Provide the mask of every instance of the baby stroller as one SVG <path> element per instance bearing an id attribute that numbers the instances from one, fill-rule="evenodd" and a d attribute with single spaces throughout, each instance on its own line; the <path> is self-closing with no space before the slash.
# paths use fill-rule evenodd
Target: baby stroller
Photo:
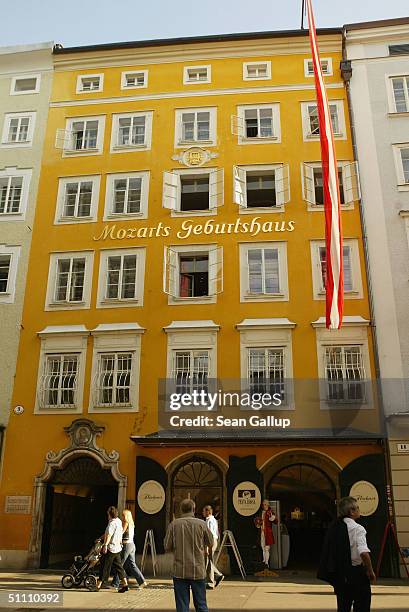
<path id="1" fill-rule="evenodd" d="M 94 569 L 97 565 L 100 559 L 103 545 L 101 540 L 97 540 L 89 552 L 84 558 L 80 555 L 74 557 L 74 562 L 70 567 L 68 572 L 64 574 L 61 580 L 62 586 L 67 589 L 74 587 L 79 587 L 83 584 L 90 591 L 95 590 L 97 583 L 97 577 L 94 572 Z"/>

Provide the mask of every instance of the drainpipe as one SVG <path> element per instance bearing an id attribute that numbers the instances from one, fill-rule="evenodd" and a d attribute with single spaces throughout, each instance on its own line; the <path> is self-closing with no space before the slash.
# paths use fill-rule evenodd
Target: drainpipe
<path id="1" fill-rule="evenodd" d="M 363 207 L 363 196 L 361 191 L 361 197 L 359 207 L 364 256 L 365 260 L 370 318 L 371 335 L 374 349 L 374 358 L 376 381 L 376 387 L 383 418 L 383 425 L 385 428 L 387 436 L 386 444 L 384 439 L 382 439 L 382 445 L 384 448 L 385 464 L 386 490 L 388 513 L 388 520 L 393 523 L 396 533 L 396 526 L 394 512 L 394 504 L 391 473 L 392 475 L 390 452 L 388 441 L 389 437 L 386 427 L 386 420 L 384 410 L 382 387 L 377 381 L 381 381 L 379 353 L 376 330 L 376 323 L 374 309 L 374 304 L 371 275 L 365 219 Z M 346 90 L 351 131 L 351 137 L 353 150 L 354 160 L 358 160 L 354 115 L 351 99 L 350 86 L 350 80 L 352 76 L 352 61 L 347 59 L 346 44 L 347 29 L 344 25 L 342 33 L 342 59 L 340 67 Z M 392 571 L 395 569 L 392 560 Z M 398 576 L 400 572 L 398 561 Z"/>

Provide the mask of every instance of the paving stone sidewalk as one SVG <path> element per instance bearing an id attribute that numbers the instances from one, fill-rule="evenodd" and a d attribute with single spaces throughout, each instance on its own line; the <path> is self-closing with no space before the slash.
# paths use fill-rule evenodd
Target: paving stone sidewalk
<path id="1" fill-rule="evenodd" d="M 118 594 L 113 588 L 97 592 L 89 592 L 84 589 L 63 590 L 60 581 L 61 573 L 35 572 L 9 572 L 0 574 L 0 611 L 13 609 L 21 611 L 34 610 L 63 610 L 67 612 L 82 610 L 142 610 L 168 612 L 175 610 L 171 580 L 158 578 L 149 580 L 149 586 L 141 591 L 134 588 L 124 594 Z M 261 579 L 257 581 L 252 576 L 246 581 L 226 579 L 216 590 L 208 592 L 208 604 L 210 612 L 247 611 L 260 611 L 300 612 L 305 611 L 332 612 L 336 611 L 335 598 L 330 587 L 311 578 L 300 576 L 279 576 L 273 579 Z M 382 610 L 386 612 L 409 612 L 409 580 L 397 580 L 395 581 L 382 581 L 373 588 L 373 611 Z M 36 605 L 30 604 L 25 605 L 19 604 L 9 607 L 3 604 L 8 593 L 18 591 L 54 591 L 63 594 L 63 608 L 47 607 L 43 604 Z"/>

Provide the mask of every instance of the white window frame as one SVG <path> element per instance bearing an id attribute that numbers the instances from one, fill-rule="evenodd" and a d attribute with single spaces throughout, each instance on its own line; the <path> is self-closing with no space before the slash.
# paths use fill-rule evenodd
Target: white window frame
<path id="1" fill-rule="evenodd" d="M 170 208 L 172 217 L 183 216 L 211 216 L 217 214 L 218 207 L 223 205 L 224 201 L 224 171 L 222 168 L 206 167 L 208 168 L 176 169 L 163 173 L 163 196 L 162 203 L 164 208 Z M 205 176 L 209 175 L 209 209 L 186 211 L 181 211 L 181 200 L 182 190 L 181 177 L 192 176 Z"/>
<path id="2" fill-rule="evenodd" d="M 287 251 L 287 243 L 282 241 L 269 241 L 265 242 L 248 242 L 239 244 L 240 262 L 240 303 L 253 302 L 264 302 L 285 301 L 289 300 L 288 274 Z M 277 249 L 278 253 L 279 285 L 279 292 L 274 294 L 264 293 L 257 294 L 250 292 L 249 285 L 248 252 L 257 249 Z"/>
<path id="3" fill-rule="evenodd" d="M 168 338 L 167 347 L 167 379 L 172 379 L 174 359 L 175 352 L 190 351 L 208 351 L 208 378 L 213 380 L 217 378 L 217 335 L 219 328 L 213 321 L 192 321 L 174 321 L 168 326 L 164 328 Z"/>
<path id="4" fill-rule="evenodd" d="M 36 112 L 17 112 L 15 113 L 6 113 L 4 116 L 4 120 L 2 137 L 1 148 L 27 148 L 32 147 L 33 143 L 34 132 L 36 117 Z M 29 118 L 29 124 L 27 134 L 27 140 L 19 142 L 10 142 L 8 139 L 10 128 L 11 120 L 16 118 L 19 119 L 25 118 Z"/>
<path id="5" fill-rule="evenodd" d="M 237 107 L 237 116 L 232 116 L 231 120 L 232 124 L 232 133 L 238 136 L 238 144 L 247 145 L 273 143 L 281 143 L 281 137 L 280 108 L 280 103 L 271 103 L 269 104 L 251 104 L 241 105 Z M 246 137 L 245 112 L 247 110 L 259 110 L 271 107 L 272 111 L 272 119 L 273 135 L 270 137 Z"/>
<path id="6" fill-rule="evenodd" d="M 290 201 L 290 183 L 289 168 L 288 164 L 279 163 L 270 165 L 259 164 L 244 166 L 233 166 L 233 202 L 240 207 L 240 214 L 263 214 L 280 213 L 285 212 L 285 204 Z M 279 178 L 275 177 L 276 184 L 281 179 L 283 188 L 279 199 L 276 190 L 276 205 L 264 207 L 247 207 L 247 173 L 266 173 L 270 171 L 278 172 L 281 176 Z"/>
<path id="7" fill-rule="evenodd" d="M 146 248 L 142 247 L 134 248 L 104 249 L 100 251 L 100 258 L 97 301 L 96 308 L 138 307 L 142 307 L 144 298 L 144 283 L 146 252 Z M 126 256 L 128 255 L 136 255 L 136 274 L 135 297 L 126 299 L 118 298 L 110 298 L 106 297 L 108 261 L 109 257 L 118 256 Z"/>
<path id="8" fill-rule="evenodd" d="M 69 325 L 67 326 L 50 326 L 37 333 L 41 341 L 34 414 L 78 414 L 83 412 L 83 396 L 88 336 L 90 332 L 82 325 Z M 42 391 L 42 379 L 45 374 L 46 362 L 48 356 L 66 354 L 78 354 L 77 387 L 75 393 L 75 406 L 64 408 L 42 408 L 40 398 Z"/>
<path id="9" fill-rule="evenodd" d="M 107 175 L 104 214 L 103 221 L 110 221 L 116 219 L 129 219 L 133 218 L 144 219 L 148 218 L 148 211 L 149 191 L 150 175 L 150 171 L 111 173 Z M 141 191 L 140 212 L 134 213 L 113 213 L 114 193 L 114 188 L 115 180 L 126 179 L 131 179 L 133 178 L 141 178 Z"/>
<path id="10" fill-rule="evenodd" d="M 317 102 L 314 100 L 301 102 L 301 115 L 302 119 L 303 139 L 307 142 L 320 140 L 320 134 L 315 135 L 311 134 L 308 107 L 311 106 L 317 106 Z M 336 99 L 338 100 L 329 99 L 329 105 L 335 105 L 337 108 L 337 112 L 339 128 L 339 132 L 334 134 L 334 140 L 346 140 L 347 137 L 346 132 L 345 116 L 344 109 L 344 104 L 343 100 Z"/>
<path id="11" fill-rule="evenodd" d="M 338 330 L 326 330 L 324 317 L 312 323 L 313 327 L 316 328 L 316 335 L 318 366 L 318 374 L 321 388 L 320 395 L 320 408 L 324 410 L 335 410 L 339 408 L 343 409 L 348 408 L 348 402 L 342 403 L 340 407 L 336 402 L 327 401 L 327 391 L 325 367 L 325 351 L 327 346 L 360 346 L 362 351 L 362 358 L 365 375 L 365 381 L 370 381 L 372 377 L 369 354 L 367 327 L 369 323 L 360 317 L 351 317 L 351 319 L 359 319 L 363 322 L 349 322 L 348 317 L 344 317 L 342 328 Z M 361 409 L 374 408 L 371 396 L 365 398 L 364 403 L 359 404 Z M 352 402 L 350 408 L 356 410 L 357 404 Z M 370 396 L 368 386 L 367 385 L 366 390 Z"/>
<path id="12" fill-rule="evenodd" d="M 188 108 L 180 108 L 175 110 L 175 139 L 174 144 L 175 148 L 188 148 L 192 146 L 199 146 L 203 145 L 208 146 L 215 146 L 217 143 L 217 111 L 216 107 L 190 107 Z M 199 113 L 202 112 L 209 112 L 209 140 L 198 140 L 184 141 L 182 138 L 182 115 L 188 113 Z"/>
<path id="13" fill-rule="evenodd" d="M 0 293 L 0 304 L 13 304 L 15 299 L 18 264 L 21 253 L 21 246 L 13 246 L 2 243 L 4 244 L 0 244 L 0 255 L 5 256 L 10 255 L 10 264 L 7 285 L 6 292 Z"/>
<path id="14" fill-rule="evenodd" d="M 409 191 L 409 183 L 405 182 L 401 152 L 402 149 L 409 149 L 409 142 L 405 143 L 393 144 L 392 147 L 395 165 L 396 174 L 397 178 L 397 187 L 398 191 Z"/>
<path id="15" fill-rule="evenodd" d="M 71 157 L 89 155 L 87 156 L 101 155 L 103 151 L 105 124 L 105 115 L 99 115 L 97 116 L 88 116 L 70 117 L 66 119 L 66 125 L 65 130 L 57 130 L 56 142 L 62 150 L 62 157 Z M 72 128 L 74 123 L 83 121 L 98 121 L 96 148 L 94 149 L 72 149 L 72 142 L 73 132 Z"/>
<path id="16" fill-rule="evenodd" d="M 139 89 L 143 88 L 147 88 L 148 84 L 148 70 L 129 70 L 121 72 L 121 90 Z M 141 85 L 135 84 L 137 85 L 127 85 L 127 75 L 137 75 L 142 73 L 144 76 L 144 83 Z"/>
<path id="17" fill-rule="evenodd" d="M 310 78 L 314 78 L 314 71 L 309 70 L 310 66 L 313 66 L 313 62 L 312 58 L 305 58 L 304 61 L 304 71 L 305 77 Z M 333 62 L 331 57 L 321 57 L 321 67 L 322 67 L 323 62 L 327 62 L 328 70 L 322 73 L 325 76 L 333 76 Z"/>
<path id="18" fill-rule="evenodd" d="M 240 333 L 240 360 L 242 387 L 242 391 L 249 392 L 248 367 L 248 357 L 250 349 L 271 348 L 271 349 L 280 348 L 284 349 L 284 355 L 285 373 L 284 380 L 287 381 L 286 386 L 287 397 L 281 406 L 274 406 L 274 410 L 292 410 L 296 407 L 294 403 L 293 376 L 292 333 L 295 324 L 285 319 L 246 319 L 240 323 L 236 327 Z"/>
<path id="19" fill-rule="evenodd" d="M 56 211 L 54 222 L 55 225 L 66 224 L 71 224 L 95 222 L 97 218 L 100 184 L 101 175 L 92 175 L 84 176 L 80 175 L 78 176 L 63 177 L 59 178 Z M 92 193 L 91 200 L 90 215 L 85 217 L 68 217 L 64 216 L 65 193 L 66 185 L 75 182 L 92 182 Z"/>
<path id="20" fill-rule="evenodd" d="M 345 299 L 363 299 L 363 288 L 361 268 L 360 264 L 359 245 L 358 239 L 346 238 L 343 242 L 343 246 L 348 246 L 350 250 L 350 257 L 352 281 L 353 289 L 348 291 L 344 290 L 344 295 Z M 312 270 L 313 300 L 325 300 L 326 296 L 325 287 L 323 287 L 319 251 L 320 247 L 325 247 L 325 240 L 312 240 L 310 243 Z"/>
<path id="21" fill-rule="evenodd" d="M 112 116 L 112 127 L 111 134 L 110 153 L 122 153 L 131 151 L 148 150 L 151 148 L 152 138 L 152 125 L 153 111 L 142 111 L 144 112 L 122 113 L 114 113 Z M 145 125 L 144 144 L 138 144 L 122 145 L 118 144 L 119 132 L 119 119 L 129 119 L 136 118 L 139 117 L 145 117 Z"/>
<path id="22" fill-rule="evenodd" d="M 385 76 L 386 80 L 386 87 L 388 99 L 388 103 L 389 113 L 390 116 L 406 116 L 409 112 L 409 86 L 406 86 L 405 93 L 405 98 L 407 109 L 406 111 L 397 111 L 393 86 L 393 80 L 399 78 L 405 79 L 409 79 L 409 73 L 406 74 L 402 73 L 397 73 L 393 74 L 389 74 Z"/>
<path id="23" fill-rule="evenodd" d="M 0 223 L 12 221 L 23 220 L 25 219 L 28 201 L 29 190 L 32 173 L 32 169 L 20 169 L 16 167 L 6 167 L 5 169 L 0 171 L 0 178 L 22 178 L 22 188 L 19 212 L 13 213 L 0 213 Z"/>
<path id="24" fill-rule="evenodd" d="M 141 337 L 145 330 L 136 323 L 119 323 L 115 324 L 101 324 L 91 331 L 94 340 L 92 366 L 90 396 L 88 409 L 89 413 L 112 413 L 139 412 L 139 406 L 140 366 L 141 360 Z M 132 353 L 132 359 L 130 383 L 130 406 L 102 406 L 97 404 L 97 392 L 96 387 L 99 368 L 100 356 L 104 354 L 117 353 L 128 353 Z"/>
<path id="25" fill-rule="evenodd" d="M 13 76 L 11 80 L 10 95 L 29 95 L 36 94 L 40 92 L 41 77 L 41 73 L 36 73 L 32 74 L 21 74 Z M 36 85 L 33 90 L 21 91 L 16 91 L 16 85 L 17 81 L 21 80 L 30 79 L 36 78 Z"/>
<path id="26" fill-rule="evenodd" d="M 89 309 L 90 307 L 92 284 L 92 276 L 94 255 L 94 251 L 71 251 L 69 252 L 55 252 L 50 254 L 50 258 L 48 280 L 45 307 L 45 311 L 64 310 L 70 310 Z M 55 294 L 57 275 L 58 260 L 63 259 L 68 259 L 70 258 L 85 258 L 85 264 L 83 298 L 81 302 L 55 302 Z"/>
<path id="27" fill-rule="evenodd" d="M 360 180 L 357 162 L 353 162 L 344 160 L 337 160 L 338 169 L 342 169 L 342 176 L 344 192 L 344 203 L 340 205 L 342 210 L 353 210 L 355 206 L 355 201 L 359 201 L 361 197 L 360 184 Z M 313 212 L 322 212 L 324 209 L 324 205 L 313 203 L 307 200 L 306 175 L 308 168 L 312 169 L 317 168 L 322 169 L 322 163 L 317 161 L 301 162 L 301 174 L 302 196 L 307 205 L 307 210 Z M 351 186 L 349 189 L 356 192 L 357 198 L 348 203 L 345 203 L 346 189 L 349 180 L 351 182 Z M 353 178 L 350 171 L 348 169 L 355 163 L 356 173 L 356 190 L 352 185 Z M 315 190 L 314 192 L 314 203 L 315 201 Z"/>
<path id="28" fill-rule="evenodd" d="M 190 66 L 183 66 L 183 84 L 188 85 L 200 84 L 207 83 L 211 83 L 211 65 L 198 65 Z M 194 70 L 204 70 L 205 69 L 207 74 L 206 79 L 202 80 L 189 80 L 189 71 Z"/>
<path id="29" fill-rule="evenodd" d="M 93 74 L 80 74 L 77 76 L 76 91 L 77 94 L 92 94 L 98 92 L 102 92 L 104 83 L 104 73 L 95 73 Z M 97 77 L 99 80 L 99 85 L 97 89 L 83 90 L 83 81 L 87 79 L 96 79 Z"/>
<path id="30" fill-rule="evenodd" d="M 223 247 L 213 244 L 192 244 L 188 245 L 172 245 L 164 247 L 163 288 L 165 293 L 168 293 L 168 305 L 202 304 L 217 303 L 217 295 L 223 291 Z M 179 270 L 180 255 L 197 255 L 208 252 L 209 295 L 205 296 L 200 296 L 184 297 L 179 295 L 180 269 Z M 212 279 L 210 270 L 215 270 Z M 168 266 L 173 266 L 174 270 L 168 269 Z M 221 270 L 220 280 L 218 274 L 218 270 Z"/>
<path id="31" fill-rule="evenodd" d="M 262 61 L 243 62 L 243 81 L 250 81 L 271 80 L 271 60 L 260 60 Z M 262 65 L 266 66 L 266 76 L 259 76 L 253 77 L 248 75 L 248 66 L 257 66 Z"/>

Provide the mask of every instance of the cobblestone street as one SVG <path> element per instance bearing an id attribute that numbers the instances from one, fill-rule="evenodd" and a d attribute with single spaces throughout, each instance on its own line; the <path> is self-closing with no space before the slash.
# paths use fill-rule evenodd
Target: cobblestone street
<path id="1" fill-rule="evenodd" d="M 254 611 L 277 610 L 283 612 L 298 612 L 312 610 L 322 612 L 331 612 L 336 609 L 335 600 L 330 587 L 307 577 L 284 578 L 280 577 L 273 580 L 257 582 L 253 579 L 245 582 L 226 579 L 217 590 L 208 593 L 208 603 L 210 612 L 220 612 L 234 610 L 250 610 Z M 124 594 L 119 594 L 111 588 L 98 593 L 89 592 L 84 589 L 62 590 L 60 582 L 60 574 L 19 572 L 7 572 L 2 574 L 0 581 L 0 592 L 3 598 L 5 593 L 19 591 L 57 591 L 63 593 L 63 610 L 127 610 L 125 609 L 171 611 L 175 610 L 171 580 L 166 579 L 151 579 L 147 588 L 141 591 L 133 589 Z M 383 581 L 373 588 L 373 603 L 372 610 L 383 610 L 387 612 L 407 612 L 409 599 L 409 581 Z M 62 608 L 46 608 L 43 603 L 37 606 L 20 605 L 12 608 L 16 610 L 39 609 L 53 609 L 57 610 Z M 4 598 L 0 610 L 12 609 L 4 606 Z"/>

